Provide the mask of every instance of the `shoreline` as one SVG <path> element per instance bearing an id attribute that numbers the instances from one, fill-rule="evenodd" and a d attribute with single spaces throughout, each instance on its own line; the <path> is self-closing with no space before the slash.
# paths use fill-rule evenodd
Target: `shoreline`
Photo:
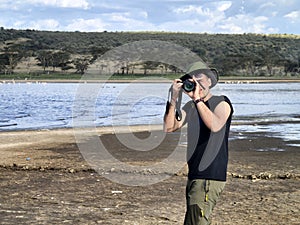
<path id="1" fill-rule="evenodd" d="M 3 132 L 0 133 L 0 175 L 2 170 L 19 171 L 58 171 L 70 173 L 84 172 L 105 173 L 113 173 L 125 176 L 126 174 L 132 176 L 136 173 L 142 175 L 150 176 L 165 175 L 170 175 L 167 168 L 162 167 L 146 173 L 145 172 L 142 165 L 147 166 L 154 165 L 162 160 L 166 159 L 177 147 L 185 151 L 186 146 L 185 142 L 178 142 L 179 138 L 180 132 L 168 133 L 164 133 L 161 126 L 136 126 L 134 127 L 119 127 L 119 131 L 111 127 L 106 127 L 99 129 L 81 129 L 77 130 L 69 129 L 29 131 Z M 300 141 L 286 141 L 282 138 L 265 135 L 259 132 L 231 132 L 229 143 L 229 160 L 227 176 L 229 177 L 250 180 L 287 179 L 300 179 L 300 169 L 299 165 L 300 159 Z M 90 140 L 94 140 L 99 137 L 100 146 L 108 151 L 110 155 L 126 164 L 141 166 L 140 169 L 132 171 L 119 166 L 110 164 L 106 167 L 104 161 L 95 161 L 97 165 L 105 166 L 100 170 L 96 169 L 91 165 L 89 160 L 85 158 L 90 144 Z M 142 142 L 148 138 L 151 133 L 152 138 L 156 136 L 164 138 L 159 140 L 158 145 L 151 150 L 143 151 L 138 151 L 124 144 L 123 139 L 135 137 L 137 140 Z M 174 175 L 182 176 L 186 177 L 188 168 L 184 167 Z M 178 159 L 179 161 L 172 161 L 172 163 L 184 165 L 182 161 Z M 114 168 L 112 172 L 110 168 Z"/>
<path id="2" fill-rule="evenodd" d="M 98 83 L 168 83 L 173 80 L 165 78 L 160 79 L 128 79 L 119 80 L 121 79 L 112 80 L 76 80 L 72 79 L 68 80 L 64 79 L 46 79 L 38 80 L 40 79 L 26 80 L 3 79 L 0 80 L 0 85 L 3 84 L 25 83 L 37 83 L 35 84 L 44 83 Z M 246 84 L 259 83 L 298 83 L 300 82 L 300 78 L 297 79 L 293 78 L 288 79 L 286 78 L 282 79 L 270 78 L 271 79 L 265 78 L 230 78 L 226 79 L 221 77 L 218 83 L 233 84 L 241 84 L 248 83 Z"/>
<path id="3" fill-rule="evenodd" d="M 46 127 L 48 126 L 33 128 L 17 128 L 11 129 L 7 128 L 16 125 L 6 125 L 0 126 L 0 136 L 6 133 L 20 133 L 25 132 L 29 133 L 40 132 L 71 132 L 80 129 L 89 131 L 93 130 L 98 132 L 102 134 L 115 132 L 115 131 L 123 133 L 129 130 L 133 132 L 144 131 L 146 130 L 149 131 L 163 130 L 163 124 L 161 123 L 159 124 L 146 124 L 126 125 L 112 126 L 114 125 L 106 126 L 82 127 L 64 126 L 66 127 Z M 292 124 L 300 124 L 300 117 L 295 117 L 295 118 L 288 120 L 282 118 L 270 120 L 251 120 L 247 119 L 242 121 L 240 118 L 232 119 L 231 126 L 246 126 L 244 125 L 250 126 L 269 125 Z M 233 128 L 231 128 L 231 132 L 235 132 Z M 258 132 L 257 130 L 253 132 Z"/>

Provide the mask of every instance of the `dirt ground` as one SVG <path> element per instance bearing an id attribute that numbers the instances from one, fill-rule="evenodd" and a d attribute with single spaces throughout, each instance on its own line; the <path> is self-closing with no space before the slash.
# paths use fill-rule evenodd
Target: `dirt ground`
<path id="1" fill-rule="evenodd" d="M 84 143 L 90 140 L 85 138 L 75 139 L 72 129 L 57 130 L 0 132 L 0 224 L 128 224 L 132 225 L 167 224 L 182 224 L 185 211 L 185 196 L 186 168 L 154 184 L 141 186 L 124 185 L 113 181 L 109 178 L 117 174 L 121 177 L 127 177 L 129 172 L 133 178 L 142 171 L 127 172 L 123 170 L 117 170 L 113 167 L 104 174 L 98 173 L 84 160 L 77 146 L 78 142 Z M 222 224 L 228 225 L 241 224 L 247 225 L 260 224 L 300 224 L 300 151 L 299 147 L 300 142 L 287 142 L 277 138 L 268 137 L 258 133 L 233 133 L 232 137 L 240 137 L 230 141 L 230 158 L 228 172 L 228 181 L 224 191 L 212 215 L 213 225 Z M 133 151 L 120 143 L 111 128 L 102 128 L 98 132 L 101 139 L 112 155 L 127 164 L 140 165 L 148 165 L 162 160 L 170 154 L 170 143 L 179 144 L 174 141 L 176 135 L 167 135 L 164 141 L 155 149 L 149 152 L 139 152 Z M 134 127 L 135 135 L 140 138 L 146 138 L 149 134 L 149 127 Z M 151 171 L 141 172 L 151 180 L 161 174 Z"/>

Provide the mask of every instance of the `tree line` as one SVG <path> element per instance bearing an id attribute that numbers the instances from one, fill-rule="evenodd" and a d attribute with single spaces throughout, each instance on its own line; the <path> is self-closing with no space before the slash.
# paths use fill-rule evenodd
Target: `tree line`
<path id="1" fill-rule="evenodd" d="M 54 73 L 56 72 L 84 74 L 87 69 L 94 63 L 97 58 L 113 48 L 135 41 L 150 40 L 158 40 L 172 42 L 189 49 L 203 59 L 209 66 L 217 68 L 222 75 L 239 76 L 300 76 L 300 35 L 294 35 L 229 34 L 185 33 L 153 32 L 63 32 L 26 30 L 4 29 L 3 26 L 0 30 L 0 74 L 14 74 L 18 65 L 22 63 L 23 67 L 22 69 L 28 73 Z M 170 72 L 172 73 L 181 72 L 175 66 L 154 62 L 144 62 L 139 65 L 133 64 L 124 65 L 116 72 L 122 74 L 137 73 L 137 67 L 145 74 L 149 74 L 155 71 L 162 74 Z"/>

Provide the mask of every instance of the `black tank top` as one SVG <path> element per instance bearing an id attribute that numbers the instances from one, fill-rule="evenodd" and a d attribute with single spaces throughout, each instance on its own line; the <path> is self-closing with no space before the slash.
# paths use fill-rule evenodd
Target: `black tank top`
<path id="1" fill-rule="evenodd" d="M 213 180 L 226 181 L 228 158 L 228 142 L 229 132 L 233 111 L 232 105 L 229 99 L 225 96 L 213 96 L 205 103 L 212 112 L 220 102 L 225 101 L 231 106 L 231 113 L 222 129 L 217 132 L 211 132 L 209 128 L 204 123 L 201 118 L 193 101 L 188 102 L 183 108 L 187 113 L 188 133 L 188 137 L 187 160 L 189 169 L 188 178 L 191 179 L 209 179 Z"/>

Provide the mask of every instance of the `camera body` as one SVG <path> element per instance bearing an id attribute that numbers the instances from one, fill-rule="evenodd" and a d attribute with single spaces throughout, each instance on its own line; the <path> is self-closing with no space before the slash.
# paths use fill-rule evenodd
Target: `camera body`
<path id="1" fill-rule="evenodd" d="M 189 80 L 193 78 L 188 74 L 185 74 L 185 75 L 179 78 L 182 82 L 183 83 L 182 88 L 184 91 L 189 92 L 194 91 L 196 86 L 196 83 L 194 83 L 196 82 Z"/>

